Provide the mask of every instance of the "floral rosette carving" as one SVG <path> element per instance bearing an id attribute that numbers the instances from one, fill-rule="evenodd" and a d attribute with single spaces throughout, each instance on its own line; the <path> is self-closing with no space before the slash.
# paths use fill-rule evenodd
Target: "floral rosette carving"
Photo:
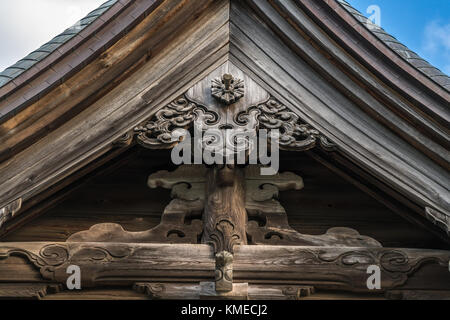
<path id="1" fill-rule="evenodd" d="M 229 105 L 236 102 L 244 96 L 244 81 L 240 79 L 236 78 L 229 74 L 224 74 L 221 78 L 217 78 L 212 80 L 211 91 L 211 95 L 223 103 Z"/>

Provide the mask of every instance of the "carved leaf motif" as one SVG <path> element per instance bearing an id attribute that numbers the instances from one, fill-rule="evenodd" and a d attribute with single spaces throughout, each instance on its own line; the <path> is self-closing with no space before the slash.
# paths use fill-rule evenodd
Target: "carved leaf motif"
<path id="1" fill-rule="evenodd" d="M 209 237 L 211 240 L 207 241 L 206 243 L 212 244 L 215 252 L 221 251 L 222 250 L 230 252 L 233 252 L 233 246 L 240 244 L 241 239 L 238 233 L 236 233 L 235 228 L 232 222 L 227 219 L 227 217 L 223 217 L 223 218 L 219 220 L 216 224 L 215 230 L 211 233 Z"/>

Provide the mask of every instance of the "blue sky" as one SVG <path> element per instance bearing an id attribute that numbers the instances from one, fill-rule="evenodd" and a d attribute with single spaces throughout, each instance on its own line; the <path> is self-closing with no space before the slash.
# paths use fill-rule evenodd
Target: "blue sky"
<path id="1" fill-rule="evenodd" d="M 381 14 L 381 25 L 385 30 L 411 49 L 435 66 L 450 76 L 450 0 L 347 0 L 351 5 L 357 9 L 363 14 L 370 18 L 371 14 L 367 13 L 367 8 L 371 5 L 375 5 L 379 6 Z"/>
<path id="2" fill-rule="evenodd" d="M 107 0 L 0 0 L 0 42 L 2 46 L 0 53 L 0 71 L 11 65 L 72 25 Z M 450 0 L 347 0 L 357 9 L 368 17 L 367 8 L 371 5 L 378 5 L 381 10 L 381 26 L 407 46 L 444 72 L 450 75 Z"/>

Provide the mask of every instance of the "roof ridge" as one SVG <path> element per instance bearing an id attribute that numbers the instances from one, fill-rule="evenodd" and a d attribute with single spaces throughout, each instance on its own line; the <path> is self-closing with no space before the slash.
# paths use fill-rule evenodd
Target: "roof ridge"
<path id="1" fill-rule="evenodd" d="M 109 0 L 90 12 L 84 17 L 68 28 L 23 58 L 19 60 L 14 64 L 8 67 L 0 73 L 0 88 L 4 86 L 8 83 L 13 80 L 21 74 L 26 71 L 58 49 L 61 46 L 77 35 L 84 29 L 91 24 L 115 4 L 119 0 Z"/>
<path id="2" fill-rule="evenodd" d="M 369 19 L 345 0 L 336 0 L 344 9 L 353 15 L 355 19 L 379 39 L 388 47 L 404 60 L 431 80 L 445 89 L 445 90 L 450 91 L 450 77 L 418 54 L 410 49 L 395 37 L 389 33 L 383 28 L 375 24 Z M 369 28 L 368 25 L 369 25 L 376 28 Z"/>

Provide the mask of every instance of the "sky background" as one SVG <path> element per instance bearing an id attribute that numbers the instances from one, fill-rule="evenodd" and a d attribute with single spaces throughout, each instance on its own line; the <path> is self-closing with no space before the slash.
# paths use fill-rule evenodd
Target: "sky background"
<path id="1" fill-rule="evenodd" d="M 107 0 L 0 0 L 0 71 L 13 64 L 72 25 Z M 378 5 L 381 10 L 381 26 L 404 44 L 444 72 L 450 75 L 450 0 L 346 0 L 366 16 L 371 16 L 366 9 L 371 5 Z"/>
<path id="2" fill-rule="evenodd" d="M 372 15 L 367 13 L 367 8 L 371 5 L 379 5 L 381 12 L 381 27 L 396 38 L 405 45 L 445 73 L 450 75 L 450 0 L 347 0 L 352 6 L 368 17 Z"/>

